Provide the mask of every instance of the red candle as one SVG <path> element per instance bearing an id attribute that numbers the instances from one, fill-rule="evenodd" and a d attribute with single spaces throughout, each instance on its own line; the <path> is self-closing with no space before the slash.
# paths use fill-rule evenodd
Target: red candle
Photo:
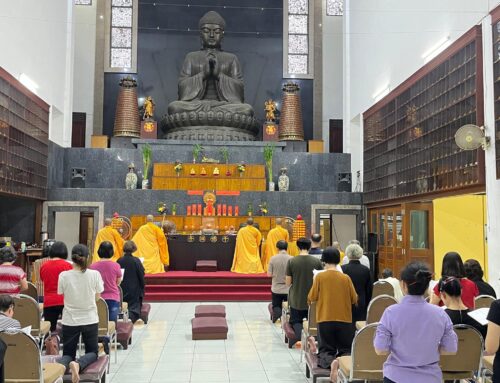
<path id="1" fill-rule="evenodd" d="M 227 214 L 227 205 L 225 204 L 223 204 L 223 209 L 222 207 L 223 212 L 223 216 L 226 216 Z"/>
<path id="2" fill-rule="evenodd" d="M 221 216 L 222 206 L 223 205 L 219 204 L 217 206 L 217 215 L 220 216 Z"/>
<path id="3" fill-rule="evenodd" d="M 197 215 L 197 211 L 196 204 L 192 204 L 192 213 L 193 217 L 195 215 Z"/>
<path id="4" fill-rule="evenodd" d="M 232 216 L 233 210 L 233 208 L 230 204 L 228 207 L 228 216 Z"/>
<path id="5" fill-rule="evenodd" d="M 187 207 L 187 215 L 190 216 L 191 214 L 191 207 L 189 204 Z"/>
<path id="6" fill-rule="evenodd" d="M 235 210 L 234 215 L 237 216 L 239 215 L 239 206 L 235 206 Z"/>
<path id="7" fill-rule="evenodd" d="M 202 206 L 203 205 L 199 204 L 197 206 L 198 215 L 201 216 L 202 214 Z"/>

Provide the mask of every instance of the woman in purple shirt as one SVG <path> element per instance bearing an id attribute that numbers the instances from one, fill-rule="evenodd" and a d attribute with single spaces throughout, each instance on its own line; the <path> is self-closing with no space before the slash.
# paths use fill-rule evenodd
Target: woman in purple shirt
<path id="1" fill-rule="evenodd" d="M 401 302 L 386 309 L 377 328 L 374 344 L 375 350 L 379 355 L 389 355 L 383 369 L 385 383 L 423 382 L 428 383 L 442 383 L 442 374 L 439 364 L 440 354 L 454 354 L 457 350 L 457 336 L 453 329 L 452 322 L 444 310 L 425 301 L 424 295 L 429 285 L 432 275 L 425 263 L 413 262 L 405 267 L 401 274 L 402 287 L 405 295 Z"/>

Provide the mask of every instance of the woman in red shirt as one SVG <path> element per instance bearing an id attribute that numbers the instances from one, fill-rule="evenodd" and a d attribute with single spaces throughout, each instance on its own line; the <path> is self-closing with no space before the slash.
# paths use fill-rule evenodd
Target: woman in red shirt
<path id="1" fill-rule="evenodd" d="M 449 252 L 443 257 L 442 268 L 442 276 L 441 280 L 444 280 L 449 277 L 453 277 L 460 280 L 461 290 L 461 299 L 464 305 L 468 307 L 470 310 L 474 310 L 475 306 L 475 297 L 479 295 L 479 291 L 475 283 L 466 278 L 463 262 L 460 255 L 455 252 Z M 434 287 L 430 302 L 435 305 L 444 306 L 440 296 L 439 287 L 439 283 Z"/>
<path id="2" fill-rule="evenodd" d="M 64 306 L 64 296 L 57 294 L 59 276 L 63 271 L 72 270 L 72 265 L 66 260 L 68 256 L 68 251 L 66 246 L 63 242 L 57 241 L 52 244 L 52 245 L 49 251 L 49 260 L 43 264 L 40 270 L 40 277 L 44 285 L 44 305 L 43 314 L 45 320 L 51 322 L 51 332 L 56 331 L 57 322 L 62 313 Z"/>

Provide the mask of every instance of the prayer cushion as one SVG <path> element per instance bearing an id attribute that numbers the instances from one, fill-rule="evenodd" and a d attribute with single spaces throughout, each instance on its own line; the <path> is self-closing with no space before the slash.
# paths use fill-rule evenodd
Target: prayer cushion
<path id="1" fill-rule="evenodd" d="M 330 377 L 330 369 L 324 369 L 318 366 L 318 359 L 316 354 L 309 352 L 305 352 L 306 372 L 306 377 L 310 378 L 311 374 L 315 383 L 318 377 Z"/>
<path id="2" fill-rule="evenodd" d="M 228 328 L 226 319 L 221 317 L 199 317 L 192 319 L 192 340 L 224 339 L 227 339 Z"/>
<path id="3" fill-rule="evenodd" d="M 80 372 L 80 381 L 85 382 L 100 382 L 103 376 L 106 372 L 108 365 L 108 361 L 109 355 L 99 356 L 96 361 L 89 365 L 84 371 Z M 69 374 L 64 376 L 64 382 L 71 382 L 71 375 Z"/>
<path id="4" fill-rule="evenodd" d="M 118 321 L 117 324 L 117 342 L 121 344 L 124 350 L 128 349 L 128 346 L 131 342 L 132 335 L 133 329 L 133 324 L 130 322 L 126 322 Z"/>
<path id="5" fill-rule="evenodd" d="M 221 317 L 225 318 L 226 317 L 225 306 L 223 305 L 197 305 L 195 308 L 195 316 L 196 318 L 201 317 Z"/>
<path id="6" fill-rule="evenodd" d="M 140 316 L 141 318 L 144 322 L 146 324 L 148 323 L 149 315 L 149 314 L 151 310 L 151 305 L 147 303 L 143 303 L 141 308 L 141 312 Z"/>
<path id="7" fill-rule="evenodd" d="M 199 272 L 216 272 L 217 270 L 217 261 L 213 260 L 198 260 L 196 263 L 196 271 Z"/>

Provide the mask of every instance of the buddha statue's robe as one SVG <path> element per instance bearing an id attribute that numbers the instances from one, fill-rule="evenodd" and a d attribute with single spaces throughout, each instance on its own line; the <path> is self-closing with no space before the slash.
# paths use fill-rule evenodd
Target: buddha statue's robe
<path id="1" fill-rule="evenodd" d="M 264 249 L 263 248 L 262 264 L 264 271 L 267 272 L 269 262 L 272 256 L 276 255 L 279 251 L 276 246 L 276 243 L 281 240 L 288 242 L 289 238 L 289 232 L 281 226 L 279 225 L 269 231 L 266 239 Z"/>
<path id="2" fill-rule="evenodd" d="M 247 274 L 263 273 L 264 272 L 261 261 L 259 252 L 262 236 L 259 230 L 253 226 L 247 225 L 239 230 L 237 236 L 234 256 L 231 271 L 233 272 Z"/>
<path id="3" fill-rule="evenodd" d="M 164 266 L 169 264 L 169 255 L 166 236 L 160 227 L 151 222 L 149 222 L 142 226 L 141 226 L 132 239 L 132 241 L 137 245 L 137 251 L 132 255 L 144 259 L 143 264 L 146 274 L 156 274 L 164 272 Z"/>
<path id="4" fill-rule="evenodd" d="M 178 100 L 171 103 L 168 107 L 168 114 L 208 111 L 253 116 L 254 112 L 252 106 L 244 103 L 244 85 L 241 66 L 237 57 L 233 54 L 217 50 L 202 50 L 188 53 L 183 64 L 178 84 Z M 210 76 L 204 79 L 204 69 L 210 57 L 214 58 L 219 69 L 218 79 L 214 76 Z"/>
<path id="5" fill-rule="evenodd" d="M 124 241 L 118 231 L 111 226 L 106 226 L 99 230 L 96 237 L 95 242 L 92 260 L 93 263 L 99 261 L 100 259 L 97 252 L 101 243 L 105 241 L 108 241 L 112 243 L 114 252 L 111 260 L 116 261 L 123 256 L 123 249 Z"/>

